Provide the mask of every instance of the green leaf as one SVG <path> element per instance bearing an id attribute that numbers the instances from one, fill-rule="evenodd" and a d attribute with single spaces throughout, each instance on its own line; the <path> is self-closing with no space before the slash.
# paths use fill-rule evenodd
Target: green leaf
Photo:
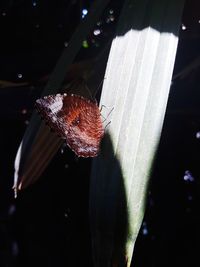
<path id="1" fill-rule="evenodd" d="M 93 167 L 91 177 L 90 204 L 90 213 L 94 267 L 130 266 L 136 240 L 144 215 L 147 190 L 152 168 L 160 138 L 168 97 L 178 41 L 178 33 L 184 1 L 166 0 L 162 1 L 154 0 L 150 1 L 146 0 L 135 1 L 131 0 L 125 2 L 119 23 L 116 36 L 112 43 L 105 76 L 101 101 L 103 117 L 107 118 L 106 136 L 102 143 L 101 155 L 93 161 Z"/>

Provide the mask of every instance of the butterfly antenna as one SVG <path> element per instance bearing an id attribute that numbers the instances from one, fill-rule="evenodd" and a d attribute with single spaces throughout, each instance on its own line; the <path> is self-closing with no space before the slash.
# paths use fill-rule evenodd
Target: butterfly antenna
<path id="1" fill-rule="evenodd" d="M 104 77 L 98 86 L 93 95 L 93 97 L 94 99 L 97 94 L 103 83 L 106 78 Z"/>
<path id="2" fill-rule="evenodd" d="M 96 100 L 95 99 L 92 94 L 89 88 L 85 82 L 85 88 L 89 94 L 89 95 L 92 100 Z"/>

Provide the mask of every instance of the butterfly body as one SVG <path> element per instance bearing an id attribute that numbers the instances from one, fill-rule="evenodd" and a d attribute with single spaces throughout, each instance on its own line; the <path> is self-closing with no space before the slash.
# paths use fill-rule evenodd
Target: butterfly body
<path id="1" fill-rule="evenodd" d="M 46 122 L 61 138 L 65 139 L 68 146 L 74 151 L 77 156 L 82 157 L 94 157 L 98 155 L 101 140 L 104 134 L 104 130 L 102 124 L 100 112 L 96 102 L 90 100 L 81 96 L 76 95 L 72 94 L 59 94 L 47 96 L 36 101 L 36 107 Z"/>

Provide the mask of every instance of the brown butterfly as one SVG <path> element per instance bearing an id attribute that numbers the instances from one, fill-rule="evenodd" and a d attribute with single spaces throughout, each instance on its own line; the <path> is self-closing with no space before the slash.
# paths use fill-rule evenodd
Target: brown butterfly
<path id="1" fill-rule="evenodd" d="M 101 119 L 101 115 L 98 107 L 96 102 L 80 96 L 72 94 L 58 94 L 56 95 L 51 95 L 41 98 L 36 101 L 36 107 L 39 112 L 51 129 L 55 131 L 61 138 L 65 139 L 68 146 L 74 151 L 77 156 L 82 157 L 93 157 L 97 156 L 99 152 L 100 144 L 102 138 L 104 134 L 104 131 Z"/>

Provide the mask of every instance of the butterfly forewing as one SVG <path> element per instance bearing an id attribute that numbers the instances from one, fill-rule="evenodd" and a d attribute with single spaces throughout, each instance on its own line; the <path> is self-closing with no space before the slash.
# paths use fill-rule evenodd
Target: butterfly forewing
<path id="1" fill-rule="evenodd" d="M 62 113 L 63 105 L 63 95 L 57 94 L 57 95 L 53 96 L 55 95 L 46 96 L 43 98 L 37 100 L 36 103 L 36 107 L 42 117 L 52 130 L 54 130 L 60 137 L 65 138 L 67 137 L 65 136 L 68 130 L 68 125 L 64 123 L 63 117 L 60 115 L 58 114 Z"/>

